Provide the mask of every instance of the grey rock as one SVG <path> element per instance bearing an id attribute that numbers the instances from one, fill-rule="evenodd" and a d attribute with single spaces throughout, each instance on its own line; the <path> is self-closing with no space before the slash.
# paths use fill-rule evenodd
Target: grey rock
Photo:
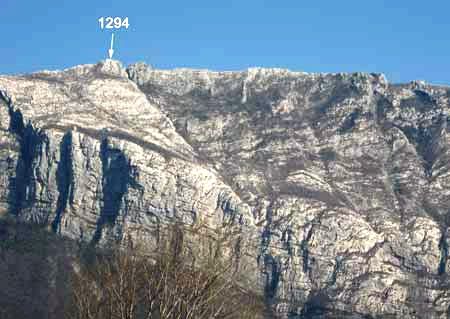
<path id="1" fill-rule="evenodd" d="M 11 213 L 19 219 L 40 223 L 62 235 L 100 245 L 130 237 L 150 244 L 156 240 L 158 226 L 178 221 L 188 224 L 203 224 L 230 234 L 230 241 L 245 242 L 249 248 L 249 283 L 262 292 L 280 317 L 325 318 L 332 315 L 341 317 L 388 316 L 407 318 L 448 318 L 450 303 L 449 283 L 450 203 L 450 89 L 416 81 L 409 84 L 391 85 L 382 74 L 311 74 L 280 69 L 251 69 L 241 72 L 216 72 L 189 69 L 157 70 L 140 63 L 124 69 L 117 61 L 107 60 L 98 64 L 81 66 L 61 71 L 46 71 L 22 76 L 0 76 L 0 214 Z"/>

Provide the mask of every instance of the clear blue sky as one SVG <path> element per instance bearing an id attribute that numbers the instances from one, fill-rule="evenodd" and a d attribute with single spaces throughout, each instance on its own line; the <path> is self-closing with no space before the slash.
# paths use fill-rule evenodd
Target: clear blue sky
<path id="1" fill-rule="evenodd" d="M 110 31 L 100 31 L 97 20 L 101 16 L 128 16 L 131 26 L 129 30 L 116 32 L 116 52 L 114 57 L 126 64 L 138 61 L 144 61 L 159 68 L 189 67 L 222 70 L 244 69 L 251 66 L 280 67 L 310 72 L 364 71 L 385 73 L 391 82 L 404 82 L 416 79 L 422 79 L 432 83 L 450 84 L 450 1 L 386 0 L 339 0 L 280 0 L 276 1 L 252 0 L 194 0 L 174 1 L 144 0 L 140 1 L 124 0 L 71 0 L 0 0 L 0 73 L 21 73 L 45 69 L 59 69 L 83 63 L 92 63 L 105 58 L 109 43 Z"/>

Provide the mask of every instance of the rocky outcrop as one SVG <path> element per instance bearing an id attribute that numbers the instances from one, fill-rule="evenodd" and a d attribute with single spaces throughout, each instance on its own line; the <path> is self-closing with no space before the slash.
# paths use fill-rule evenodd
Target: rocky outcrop
<path id="1" fill-rule="evenodd" d="M 150 243 L 156 240 L 159 226 L 176 221 L 224 229 L 236 243 L 249 242 L 250 280 L 280 316 L 295 318 L 325 318 L 329 315 L 358 318 L 385 316 L 408 318 L 447 318 L 450 305 L 449 281 L 450 203 L 450 132 L 448 128 L 450 107 L 450 88 L 433 86 L 420 82 L 393 86 L 380 74 L 310 74 L 279 69 L 252 69 L 242 72 L 217 72 L 182 69 L 169 71 L 153 69 L 141 63 L 124 69 L 118 62 L 109 60 L 95 65 L 79 66 L 68 70 L 0 77 L 0 214 L 11 213 L 20 219 L 44 224 L 61 235 L 98 244 L 121 240 L 127 236 Z"/>

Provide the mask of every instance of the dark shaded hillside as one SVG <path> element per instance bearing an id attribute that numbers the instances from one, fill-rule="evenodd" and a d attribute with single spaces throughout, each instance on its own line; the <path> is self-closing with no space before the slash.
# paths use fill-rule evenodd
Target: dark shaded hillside
<path id="1" fill-rule="evenodd" d="M 0 280 L 0 319 L 14 319 L 18 318 L 29 319 L 39 319 L 64 318 L 64 302 L 67 297 L 69 278 L 72 267 L 74 247 L 70 241 L 56 235 L 37 225 L 26 223 L 20 223 L 7 219 L 0 219 L 0 269 L 1 273 Z"/>
<path id="2" fill-rule="evenodd" d="M 0 223 L 0 270 L 2 274 L 0 281 L 0 318 L 47 319 L 105 319 L 109 318 L 142 319 L 156 318 L 161 319 L 205 319 L 215 317 L 226 319 L 260 319 L 272 317 L 262 298 L 243 285 L 240 258 L 227 258 L 222 253 L 226 247 L 220 237 L 215 238 L 198 235 L 205 248 L 212 250 L 213 254 L 204 255 L 193 254 L 183 237 L 194 229 L 184 229 L 177 225 L 165 230 L 156 250 L 146 249 L 138 243 L 127 242 L 120 246 L 112 244 L 102 248 L 62 238 L 41 225 L 17 222 L 9 218 L 1 218 Z"/>

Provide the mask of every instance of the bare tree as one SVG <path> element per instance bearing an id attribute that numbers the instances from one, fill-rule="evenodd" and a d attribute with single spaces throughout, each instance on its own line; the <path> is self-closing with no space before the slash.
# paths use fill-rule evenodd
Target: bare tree
<path id="1" fill-rule="evenodd" d="M 126 249 L 115 248 L 96 258 L 93 264 L 83 266 L 72 276 L 72 300 L 68 309 L 68 317 L 75 319 L 85 318 L 90 319 L 138 319 L 193 319 L 220 318 L 227 319 L 248 318 L 262 318 L 263 308 L 262 300 L 239 284 L 238 278 L 242 275 L 239 259 L 227 245 L 229 238 L 223 232 L 206 230 L 202 227 L 188 227 L 175 224 L 167 229 L 161 237 L 160 243 L 154 251 L 148 251 L 143 246 L 137 247 L 129 244 Z M 195 249 L 189 242 L 189 238 L 196 241 Z"/>

